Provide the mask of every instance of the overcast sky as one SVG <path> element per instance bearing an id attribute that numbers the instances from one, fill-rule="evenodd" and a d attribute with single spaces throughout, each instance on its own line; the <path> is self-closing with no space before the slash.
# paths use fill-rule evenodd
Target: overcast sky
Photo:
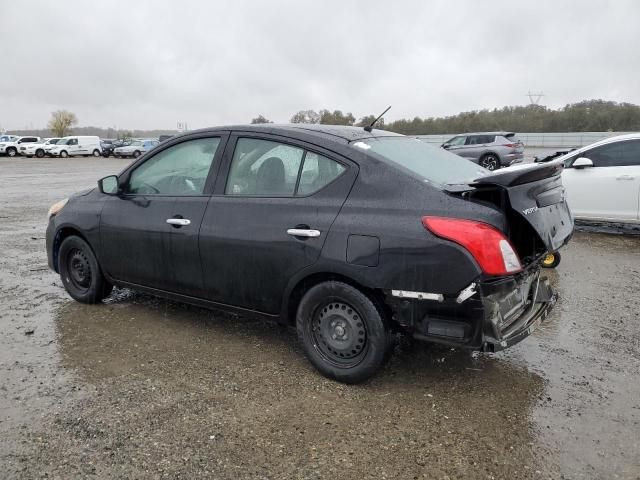
<path id="1" fill-rule="evenodd" d="M 190 128 L 248 122 L 260 113 L 277 122 L 286 122 L 298 109 L 342 109 L 359 117 L 384 110 L 387 105 L 394 105 L 386 119 L 450 115 L 462 111 L 528 103 L 527 91 L 544 91 L 542 103 L 553 108 L 584 99 L 598 98 L 640 103 L 640 0 L 601 1 L 347 1 L 190 1 L 52 1 L 3 0 L 0 15 L 0 129 L 44 128 L 53 110 L 67 109 L 76 113 L 81 126 L 117 127 L 121 129 L 176 128 L 176 121 L 187 121 Z"/>

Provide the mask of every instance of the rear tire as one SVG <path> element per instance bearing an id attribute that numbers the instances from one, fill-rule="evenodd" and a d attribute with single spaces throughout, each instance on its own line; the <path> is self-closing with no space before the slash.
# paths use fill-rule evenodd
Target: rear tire
<path id="1" fill-rule="evenodd" d="M 93 156 L 95 157 L 99 157 L 101 156 L 101 152 L 97 149 L 96 148 L 93 152 Z"/>
<path id="2" fill-rule="evenodd" d="M 500 168 L 500 160 L 497 155 L 493 154 L 486 154 L 479 160 L 479 165 L 491 171 L 496 170 Z"/>
<path id="3" fill-rule="evenodd" d="M 17 155 L 17 151 L 15 148 L 11 147 L 6 149 L 6 154 L 10 157 L 14 157 Z"/>
<path id="4" fill-rule="evenodd" d="M 390 357 L 394 346 L 394 339 L 383 311 L 374 304 L 371 299 L 359 290 L 347 284 L 336 281 L 327 281 L 312 287 L 303 297 L 298 307 L 296 318 L 296 327 L 299 340 L 308 359 L 324 376 L 342 382 L 352 384 L 363 382 L 377 373 Z"/>
<path id="5" fill-rule="evenodd" d="M 81 303 L 94 304 L 100 302 L 111 293 L 113 286 L 105 279 L 95 256 L 90 246 L 81 238 L 77 236 L 70 236 L 65 239 L 60 246 L 58 259 L 60 276 L 65 288 L 71 297 Z"/>

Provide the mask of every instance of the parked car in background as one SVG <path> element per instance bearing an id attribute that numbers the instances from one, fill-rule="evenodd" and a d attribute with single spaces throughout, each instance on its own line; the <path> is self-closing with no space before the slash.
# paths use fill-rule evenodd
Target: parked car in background
<path id="1" fill-rule="evenodd" d="M 113 152 L 116 157 L 132 157 L 136 158 L 159 144 L 158 140 L 147 139 L 145 140 L 134 140 L 128 145 L 123 146 L 115 148 Z"/>
<path id="2" fill-rule="evenodd" d="M 566 166 L 561 177 L 566 190 L 567 200 L 572 211 L 577 219 L 622 223 L 640 223 L 640 134 L 627 134 L 606 139 L 581 148 L 559 157 L 550 163 L 561 162 Z"/>
<path id="3" fill-rule="evenodd" d="M 0 136 L 0 143 L 13 142 L 19 138 L 18 136 L 5 134 Z"/>
<path id="4" fill-rule="evenodd" d="M 48 139 L 43 139 L 39 142 L 33 143 L 28 143 L 21 145 L 19 151 L 20 155 L 28 157 L 32 157 L 43 158 L 46 154 L 46 148 L 55 145 L 61 138 L 50 138 Z"/>
<path id="5" fill-rule="evenodd" d="M 119 147 L 126 146 L 131 144 L 131 140 L 118 139 L 116 140 L 102 140 L 102 146 L 103 156 L 106 158 L 114 154 L 114 150 Z"/>
<path id="6" fill-rule="evenodd" d="M 19 150 L 20 146 L 29 143 L 36 143 L 41 141 L 41 137 L 29 136 L 25 136 L 21 137 L 18 137 L 11 141 L 0 142 L 0 155 L 2 154 L 6 155 L 10 157 L 14 157 L 19 154 Z"/>
<path id="7" fill-rule="evenodd" d="M 69 295 L 80 302 L 98 303 L 109 294 L 114 284 L 204 306 L 249 312 L 296 325 L 302 347 L 312 364 L 326 376 L 348 383 L 360 382 L 375 374 L 393 352 L 395 332 L 399 331 L 423 341 L 486 351 L 502 350 L 524 339 L 546 318 L 557 297 L 539 269 L 543 257 L 567 244 L 573 230 L 573 222 L 562 192 L 560 163 L 530 164 L 496 173 L 416 139 L 384 131 L 352 127 L 302 124 L 289 126 L 257 125 L 200 130 L 178 136 L 164 142 L 117 174 L 100 179 L 97 187 L 59 202 L 50 209 L 46 240 L 49 266 L 58 273 Z"/>
<path id="8" fill-rule="evenodd" d="M 70 156 L 93 156 L 97 157 L 102 155 L 102 149 L 99 137 L 95 136 L 68 136 L 60 139 L 56 144 L 45 150 L 49 155 L 62 157 L 64 158 Z"/>
<path id="9" fill-rule="evenodd" d="M 442 148 L 472 161 L 489 170 L 494 170 L 508 166 L 523 159 L 524 155 L 524 144 L 517 138 L 515 133 L 511 132 L 487 132 L 485 133 L 470 133 L 456 136 L 442 144 Z"/>

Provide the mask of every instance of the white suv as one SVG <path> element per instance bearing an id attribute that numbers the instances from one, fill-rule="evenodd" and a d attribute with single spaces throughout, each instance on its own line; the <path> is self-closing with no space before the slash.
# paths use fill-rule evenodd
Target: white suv
<path id="1" fill-rule="evenodd" d="M 41 142 L 24 144 L 19 147 L 19 154 L 23 156 L 30 157 L 34 156 L 38 158 L 43 158 L 46 154 L 47 148 L 51 147 L 57 143 L 61 138 L 50 138 L 48 139 L 43 139 Z"/>
<path id="2" fill-rule="evenodd" d="M 0 142 L 0 154 L 6 155 L 10 157 L 14 157 L 19 154 L 19 149 L 22 144 L 33 143 L 37 143 L 41 141 L 41 137 L 27 136 L 23 136 L 11 141 Z"/>

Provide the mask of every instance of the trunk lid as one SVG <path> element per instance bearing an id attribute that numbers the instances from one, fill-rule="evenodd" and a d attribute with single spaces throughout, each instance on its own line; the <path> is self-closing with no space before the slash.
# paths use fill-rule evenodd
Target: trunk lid
<path id="1" fill-rule="evenodd" d="M 573 232 L 573 218 L 566 201 L 560 175 L 564 167 L 561 161 L 542 164 L 524 164 L 491 172 L 463 185 L 448 185 L 447 191 L 480 203 L 490 203 L 502 210 L 506 215 L 509 227 L 508 235 L 523 259 L 536 257 L 545 251 L 554 252 L 567 243 Z M 532 236 L 533 231 L 545 247 L 543 248 Z"/>

